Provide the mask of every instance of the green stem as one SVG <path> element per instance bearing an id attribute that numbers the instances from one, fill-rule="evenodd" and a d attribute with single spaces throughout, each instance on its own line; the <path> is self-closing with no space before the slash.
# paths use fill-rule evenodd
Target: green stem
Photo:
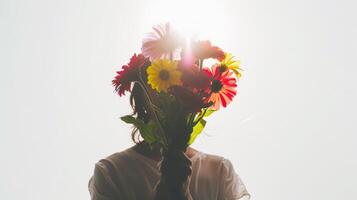
<path id="1" fill-rule="evenodd" d="M 147 87 L 146 87 L 141 75 L 141 71 L 140 69 L 139 74 L 140 81 L 136 81 L 134 82 L 138 83 L 141 88 L 142 88 L 149 103 L 149 107 L 154 116 L 154 119 L 156 123 L 157 123 L 160 130 L 159 131 L 164 141 L 165 145 L 168 145 L 168 140 L 163 129 L 159 119 L 156 112 L 155 111 L 154 106 L 156 107 L 152 100 L 153 99 L 149 92 Z"/>
<path id="2" fill-rule="evenodd" d="M 194 126 L 203 118 L 207 110 L 208 109 L 204 109 L 204 112 L 200 115 L 199 116 L 194 122 L 193 125 Z"/>
<path id="3" fill-rule="evenodd" d="M 191 115 L 189 117 L 188 125 L 191 126 L 193 126 L 194 118 L 195 114 L 193 113 L 191 113 Z"/>
<path id="4" fill-rule="evenodd" d="M 202 71 L 203 65 L 203 63 L 204 59 L 200 59 L 199 62 L 199 67 L 200 71 Z"/>

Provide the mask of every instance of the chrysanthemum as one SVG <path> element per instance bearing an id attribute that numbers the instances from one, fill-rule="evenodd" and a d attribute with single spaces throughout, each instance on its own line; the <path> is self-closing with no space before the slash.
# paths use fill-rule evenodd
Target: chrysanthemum
<path id="1" fill-rule="evenodd" d="M 218 110 L 218 108 L 219 110 L 221 103 L 223 107 L 225 107 L 230 103 L 237 92 L 236 89 L 237 85 L 236 82 L 236 78 L 233 77 L 233 72 L 226 70 L 228 71 L 221 72 L 218 66 L 214 66 L 210 69 L 212 70 L 205 69 L 205 70 L 209 75 L 212 79 L 211 86 L 211 95 L 209 99 L 209 101 L 213 102 L 211 109 Z"/>
<path id="2" fill-rule="evenodd" d="M 144 56 L 150 58 L 150 60 L 153 60 L 157 58 L 169 58 L 181 44 L 181 41 L 177 33 L 175 33 L 169 23 L 166 23 L 166 24 L 154 26 L 153 28 L 154 32 L 149 33 L 147 37 L 143 41 L 142 45 L 142 49 L 141 49 Z"/>
<path id="3" fill-rule="evenodd" d="M 240 70 L 241 70 L 240 66 L 240 62 L 237 60 L 232 59 L 235 57 L 233 55 L 229 53 L 225 53 L 224 55 L 224 59 L 220 62 L 220 69 L 222 72 L 228 69 L 232 70 L 237 77 L 238 78 L 242 77 L 241 76 Z"/>
<path id="4" fill-rule="evenodd" d="M 129 63 L 127 65 L 123 65 L 121 71 L 117 71 L 117 77 L 116 75 L 113 81 L 112 79 L 112 83 L 115 88 L 115 91 L 121 96 L 125 94 L 125 91 L 130 91 L 131 89 L 131 83 L 134 81 L 139 79 L 139 69 L 143 67 L 148 64 L 148 60 L 141 54 L 138 55 L 134 54 L 131 58 Z"/>
<path id="5" fill-rule="evenodd" d="M 151 86 L 152 88 L 157 90 L 158 92 L 162 91 L 166 92 L 168 88 L 174 85 L 180 85 L 182 84 L 181 79 L 182 72 L 180 72 L 177 68 L 178 62 L 176 61 L 172 61 L 165 59 L 155 59 L 152 63 L 147 69 L 148 78 L 148 82 Z"/>
<path id="6" fill-rule="evenodd" d="M 193 43 L 192 46 L 192 52 L 194 56 L 198 59 L 202 59 L 213 58 L 219 60 L 223 60 L 224 58 L 224 53 L 220 48 L 216 46 L 212 46 L 210 41 L 206 40 L 204 41 L 198 41 Z"/>

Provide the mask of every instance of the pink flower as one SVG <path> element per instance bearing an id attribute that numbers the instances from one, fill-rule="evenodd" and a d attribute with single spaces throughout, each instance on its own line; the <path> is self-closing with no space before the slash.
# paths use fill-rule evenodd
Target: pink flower
<path id="1" fill-rule="evenodd" d="M 171 58 L 171 57 L 182 43 L 178 36 L 172 29 L 172 28 L 169 23 L 164 24 L 158 25 L 153 27 L 154 32 L 149 33 L 147 37 L 143 41 L 141 51 L 142 49 L 142 54 L 146 57 L 150 58 L 150 60 L 154 60 L 156 58 Z"/>

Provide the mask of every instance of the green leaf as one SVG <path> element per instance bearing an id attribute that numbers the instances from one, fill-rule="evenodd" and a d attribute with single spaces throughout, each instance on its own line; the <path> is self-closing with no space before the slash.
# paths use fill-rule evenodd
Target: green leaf
<path id="1" fill-rule="evenodd" d="M 136 118 L 134 118 L 134 117 L 130 115 L 126 115 L 126 116 L 121 117 L 121 120 L 125 122 L 126 123 L 131 124 L 135 124 L 136 120 Z"/>
<path id="2" fill-rule="evenodd" d="M 216 111 L 217 110 L 207 110 L 204 116 L 205 117 L 207 117 L 211 115 L 212 113 Z"/>
<path id="3" fill-rule="evenodd" d="M 156 133 L 157 128 L 156 124 L 152 121 L 151 121 L 147 124 L 144 123 L 142 126 L 143 127 L 140 131 L 141 134 L 145 141 L 147 141 L 149 144 L 157 142 L 160 142 L 160 138 Z"/>
<path id="4" fill-rule="evenodd" d="M 193 122 L 194 125 L 198 123 L 201 119 L 209 116 L 214 112 L 217 110 L 202 109 L 202 110 L 195 118 Z"/>
<path id="5" fill-rule="evenodd" d="M 145 123 L 141 120 L 134 117 L 130 115 L 127 115 L 120 118 L 125 122 L 129 124 L 133 124 L 135 127 L 139 129 L 141 135 L 144 139 L 144 140 L 150 144 L 155 143 L 155 142 L 162 143 L 162 139 L 156 134 L 157 126 L 153 121 L 149 121 L 149 123 Z"/>
<path id="6" fill-rule="evenodd" d="M 197 137 L 202 131 L 204 128 L 206 124 L 206 121 L 203 119 L 201 119 L 193 128 L 193 132 L 191 134 L 190 139 L 188 143 L 190 145 L 194 142 Z"/>

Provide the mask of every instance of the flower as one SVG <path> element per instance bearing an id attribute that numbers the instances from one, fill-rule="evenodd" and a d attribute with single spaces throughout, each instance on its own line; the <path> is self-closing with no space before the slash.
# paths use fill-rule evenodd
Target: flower
<path id="1" fill-rule="evenodd" d="M 116 75 L 113 81 L 112 79 L 112 83 L 115 88 L 115 91 L 121 96 L 125 94 L 125 91 L 131 91 L 131 83 L 134 81 L 139 79 L 139 71 L 140 69 L 148 64 L 148 60 L 141 54 L 138 55 L 134 54 L 131 58 L 129 63 L 127 65 L 123 65 L 121 71 L 117 71 L 117 77 Z"/>
<path id="2" fill-rule="evenodd" d="M 211 82 L 210 78 L 207 73 L 199 69 L 199 67 L 195 64 L 191 65 L 193 66 L 187 65 L 186 66 L 184 62 L 180 62 L 178 68 L 181 72 L 182 70 L 182 81 L 185 87 L 186 86 L 187 86 L 193 89 L 199 90 L 203 90 L 203 91 L 210 87 L 210 82 Z"/>
<path id="3" fill-rule="evenodd" d="M 148 82 L 151 86 L 152 88 L 157 90 L 158 92 L 162 91 L 166 92 L 168 88 L 174 85 L 180 85 L 182 84 L 181 79 L 182 72 L 180 72 L 177 68 L 178 62 L 176 61 L 172 61 L 165 59 L 155 59 L 152 63 L 147 69 L 148 78 Z"/>
<path id="4" fill-rule="evenodd" d="M 210 70 L 208 69 L 204 69 L 207 74 L 212 78 L 211 87 L 211 96 L 209 97 L 209 101 L 213 102 L 211 109 L 217 110 L 221 107 L 220 106 L 221 103 L 223 107 L 225 107 L 231 102 L 233 98 L 236 94 L 237 93 L 236 88 L 237 87 L 236 80 L 232 75 L 233 74 L 232 72 L 227 70 L 228 71 L 221 72 L 218 65 L 214 65 Z"/>
<path id="5" fill-rule="evenodd" d="M 153 60 L 157 58 L 167 58 L 171 57 L 176 49 L 180 46 L 181 42 L 181 41 L 178 36 L 172 29 L 172 28 L 169 23 L 165 23 L 167 24 L 158 25 L 153 27 L 154 31 L 154 32 L 149 33 L 147 37 L 143 40 L 142 47 L 141 49 L 144 56 L 150 58 L 150 60 Z"/>
<path id="6" fill-rule="evenodd" d="M 202 108 L 206 106 L 206 104 L 203 98 L 198 94 L 191 91 L 186 87 L 178 86 L 172 86 L 169 90 L 170 90 L 170 92 L 183 107 L 185 111 L 190 112 L 199 112 Z"/>
<path id="7" fill-rule="evenodd" d="M 241 76 L 241 74 L 239 70 L 241 70 L 240 66 L 240 62 L 237 60 L 233 60 L 234 56 L 233 55 L 229 53 L 225 53 L 224 55 L 224 59 L 219 63 L 221 64 L 220 69 L 222 72 L 227 70 L 228 69 L 232 70 L 237 77 L 238 78 L 242 77 Z"/>
<path id="8" fill-rule="evenodd" d="M 192 52 L 194 56 L 198 59 L 215 58 L 213 59 L 222 60 L 224 59 L 224 53 L 220 48 L 216 46 L 212 46 L 210 41 L 206 40 L 204 41 L 198 41 L 193 43 L 192 46 Z"/>

